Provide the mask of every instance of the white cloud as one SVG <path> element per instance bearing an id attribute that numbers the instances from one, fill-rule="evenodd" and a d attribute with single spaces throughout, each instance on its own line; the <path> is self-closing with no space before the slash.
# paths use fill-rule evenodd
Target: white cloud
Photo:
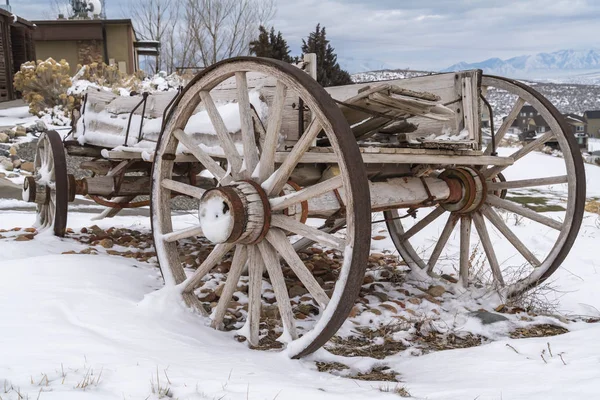
<path id="1" fill-rule="evenodd" d="M 571 48 L 580 49 L 598 47 L 597 40 L 599 32 L 600 0 L 404 0 L 278 0 L 278 12 L 273 22 L 276 29 L 281 31 L 295 54 L 299 53 L 301 42 L 319 23 L 326 27 L 328 37 L 340 57 L 380 61 L 388 65 L 426 69 L 444 68 L 458 61 L 478 61 L 491 57 L 507 58 L 513 56 Z M 44 12 L 50 9 L 50 0 L 12 0 L 11 5 L 16 13 L 28 19 L 45 18 Z M 136 0 L 106 0 L 108 17 L 119 18 L 128 17 L 123 11 Z"/>

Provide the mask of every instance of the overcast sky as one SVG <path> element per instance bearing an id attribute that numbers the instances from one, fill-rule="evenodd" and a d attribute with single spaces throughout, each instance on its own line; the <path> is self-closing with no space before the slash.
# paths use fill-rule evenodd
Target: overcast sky
<path id="1" fill-rule="evenodd" d="M 513 56 L 566 49 L 585 49 L 599 47 L 600 27 L 600 0 L 278 0 L 277 13 L 273 21 L 275 28 L 283 33 L 294 53 L 299 53 L 301 41 L 319 22 L 326 27 L 328 36 L 339 57 L 378 61 L 391 67 L 421 69 L 441 69 L 460 61 L 474 62 L 493 57 L 508 58 Z M 14 12 L 27 19 L 49 18 L 52 0 L 9 0 Z M 108 18 L 127 18 L 124 9 L 135 0 L 106 0 Z"/>

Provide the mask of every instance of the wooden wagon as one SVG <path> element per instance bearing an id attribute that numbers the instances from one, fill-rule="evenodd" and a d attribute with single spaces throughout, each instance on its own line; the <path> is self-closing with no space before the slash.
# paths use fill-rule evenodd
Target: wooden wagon
<path id="1" fill-rule="evenodd" d="M 430 75 L 407 79 L 323 88 L 311 77 L 316 65 L 310 56 L 300 67 L 269 59 L 242 57 L 217 63 L 198 74 L 180 93 L 122 98 L 99 92 L 88 92 L 74 135 L 64 142 L 54 131 L 40 137 L 35 174 L 24 182 L 24 199 L 38 204 L 38 227 L 51 227 L 59 237 L 65 234 L 68 202 L 84 194 L 109 207 L 103 216 L 115 215 L 122 208 L 150 204 L 152 228 L 157 257 L 166 285 L 176 286 L 188 305 L 209 319 L 213 328 L 221 329 L 241 279 L 248 283 L 247 305 L 242 312 L 245 322 L 239 332 L 255 347 L 261 338 L 261 309 L 265 297 L 275 298 L 279 316 L 278 329 L 291 357 L 301 357 L 317 350 L 337 331 L 347 317 L 360 290 L 370 250 L 372 213 L 381 213 L 397 251 L 415 275 L 461 291 L 487 284 L 507 297 L 518 295 L 546 280 L 561 264 L 573 244 L 582 220 L 585 192 L 584 166 L 576 141 L 557 110 L 535 90 L 517 81 L 482 74 L 479 70 Z M 497 149 L 525 103 L 534 107 L 552 130 L 499 156 Z M 306 249 L 314 245 L 320 255 L 338 260 L 333 283 L 313 274 L 314 264 L 307 262 Z M 176 212 L 172 199 L 182 195 L 194 200 L 198 219 L 189 226 L 174 229 Z M 195 270 L 186 270 L 184 241 L 201 238 L 211 250 Z M 555 208 L 533 207 L 522 199 L 524 191 L 546 193 L 556 187 L 563 188 Z M 78 179 L 66 173 L 64 148 L 70 154 L 90 157 L 80 166 L 96 173 L 93 177 Z M 225 262 L 228 268 L 219 269 L 225 283 L 217 288 L 206 284 L 201 292 L 220 291 L 211 302 L 198 300 L 197 291 L 214 269 Z M 539 165 L 539 149 L 552 140 L 560 148 L 559 169 Z M 480 242 L 488 283 L 473 271 L 471 247 Z M 290 295 L 282 269 L 293 273 L 308 293 L 300 298 Z M 539 238 L 524 237 L 510 217 L 529 220 Z M 502 123 L 495 101 L 500 92 L 514 101 Z M 295 316 L 295 308 L 304 301 L 315 306 L 301 322 Z M 482 114 L 491 126 L 491 142 L 486 148 L 482 144 Z M 510 169 L 529 179 L 506 179 Z M 135 201 L 136 196 L 150 195 L 150 200 Z M 543 241 L 535 250 L 528 242 Z"/>

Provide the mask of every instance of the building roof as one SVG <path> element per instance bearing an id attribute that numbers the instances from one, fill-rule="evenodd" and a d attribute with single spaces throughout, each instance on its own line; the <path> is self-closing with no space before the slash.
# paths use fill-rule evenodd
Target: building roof
<path id="1" fill-rule="evenodd" d="M 563 114 L 563 115 L 567 121 L 568 123 L 569 121 L 567 120 L 574 120 L 574 122 L 585 123 L 584 117 L 581 116 L 576 114 L 571 113 Z"/>
<path id="2" fill-rule="evenodd" d="M 584 114 L 584 118 L 589 119 L 600 119 L 600 110 L 592 110 L 590 111 L 585 111 Z"/>
<path id="3" fill-rule="evenodd" d="M 4 9 L 0 8 L 0 15 L 2 15 L 10 18 L 12 21 L 11 25 L 22 25 L 26 26 L 30 28 L 34 28 L 35 27 L 34 23 L 18 16 Z"/>
<path id="4" fill-rule="evenodd" d="M 138 38 L 133 25 L 131 19 L 58 19 L 56 20 L 43 20 L 33 21 L 38 28 L 34 32 L 34 40 L 39 41 L 60 41 L 83 40 L 103 40 L 102 30 L 105 25 L 126 25 L 131 28 L 133 32 L 134 40 Z"/>
<path id="5" fill-rule="evenodd" d="M 95 24 L 100 25 L 104 23 L 108 25 L 113 24 L 122 24 L 133 25 L 131 19 L 57 19 L 55 20 L 41 20 L 31 21 L 36 25 L 40 26 L 47 25 L 55 25 L 74 24 L 93 25 Z"/>

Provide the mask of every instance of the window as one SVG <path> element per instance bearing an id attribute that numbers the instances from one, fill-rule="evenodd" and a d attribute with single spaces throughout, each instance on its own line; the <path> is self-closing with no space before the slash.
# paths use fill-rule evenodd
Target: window
<path id="1" fill-rule="evenodd" d="M 530 111 L 529 116 L 533 116 L 534 114 L 535 113 L 531 112 Z"/>
<path id="2" fill-rule="evenodd" d="M 584 126 L 577 126 L 576 129 L 577 132 L 583 132 L 584 130 Z"/>
<path id="3" fill-rule="evenodd" d="M 538 130 L 538 133 L 544 133 L 545 131 L 545 126 L 540 126 Z"/>

